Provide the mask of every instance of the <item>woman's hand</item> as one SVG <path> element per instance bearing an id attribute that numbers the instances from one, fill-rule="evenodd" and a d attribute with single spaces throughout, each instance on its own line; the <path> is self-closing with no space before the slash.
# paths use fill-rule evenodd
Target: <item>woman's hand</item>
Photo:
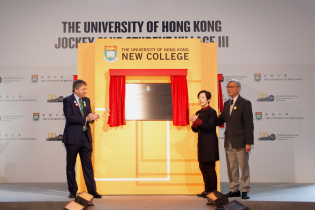
<path id="1" fill-rule="evenodd" d="M 189 116 L 189 121 L 194 122 L 198 117 L 196 115 L 193 115 Z"/>

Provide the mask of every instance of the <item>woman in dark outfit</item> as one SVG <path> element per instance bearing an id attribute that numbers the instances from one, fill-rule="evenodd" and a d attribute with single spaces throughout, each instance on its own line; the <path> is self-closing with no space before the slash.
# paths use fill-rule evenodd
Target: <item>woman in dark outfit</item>
<path id="1" fill-rule="evenodd" d="M 211 97 L 211 93 L 207 91 L 203 90 L 198 93 L 198 102 L 201 106 L 201 110 L 197 111 L 196 114 L 189 117 L 189 120 L 193 122 L 192 128 L 193 132 L 198 132 L 198 156 L 199 166 L 202 173 L 205 185 L 205 191 L 196 196 L 201 197 L 207 198 L 205 196 L 213 191 L 217 190 L 217 177 L 215 169 L 215 162 L 219 159 L 218 142 L 218 138 L 216 132 L 216 124 L 218 119 L 217 114 L 215 110 L 209 106 L 209 104 Z"/>

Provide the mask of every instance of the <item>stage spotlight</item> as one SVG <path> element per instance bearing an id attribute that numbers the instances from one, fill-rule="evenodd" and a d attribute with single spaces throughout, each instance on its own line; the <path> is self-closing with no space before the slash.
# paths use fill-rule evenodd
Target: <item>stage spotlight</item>
<path id="1" fill-rule="evenodd" d="M 81 192 L 83 193 L 78 194 L 74 201 L 79 204 L 83 205 L 85 208 L 90 205 L 93 205 L 92 201 L 94 197 L 94 196 L 86 192 Z"/>
<path id="2" fill-rule="evenodd" d="M 73 201 L 72 201 L 66 205 L 62 210 L 83 210 L 85 207 Z"/>
<path id="3" fill-rule="evenodd" d="M 218 208 L 221 208 L 222 207 L 229 202 L 228 197 L 224 194 L 220 192 L 216 191 L 214 191 L 207 195 L 207 197 L 208 201 L 214 205 Z"/>
<path id="4" fill-rule="evenodd" d="M 223 207 L 225 208 L 223 209 L 228 210 L 251 210 L 248 207 L 241 203 L 236 200 L 234 200 Z"/>

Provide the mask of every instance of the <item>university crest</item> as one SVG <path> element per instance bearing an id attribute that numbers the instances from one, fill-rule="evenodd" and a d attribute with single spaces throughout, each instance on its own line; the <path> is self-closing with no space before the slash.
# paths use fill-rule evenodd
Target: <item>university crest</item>
<path id="1" fill-rule="evenodd" d="M 256 121 L 257 120 L 262 120 L 262 112 L 255 112 Z"/>
<path id="2" fill-rule="evenodd" d="M 38 81 L 38 75 L 32 75 L 32 81 L 31 79 L 32 83 L 37 83 Z"/>
<path id="3" fill-rule="evenodd" d="M 110 63 L 114 62 L 118 60 L 117 55 L 117 46 L 105 46 L 104 49 L 105 56 L 104 59 L 106 62 L 110 62 Z"/>
<path id="4" fill-rule="evenodd" d="M 254 75 L 255 82 L 256 81 L 258 82 L 261 81 L 261 74 L 259 73 L 255 74 Z"/>
<path id="5" fill-rule="evenodd" d="M 33 119 L 34 121 L 38 121 L 40 117 L 40 113 L 33 113 Z"/>

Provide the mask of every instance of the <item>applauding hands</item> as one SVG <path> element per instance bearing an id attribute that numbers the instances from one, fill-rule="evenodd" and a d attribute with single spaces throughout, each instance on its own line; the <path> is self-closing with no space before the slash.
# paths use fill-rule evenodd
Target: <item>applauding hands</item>
<path id="1" fill-rule="evenodd" d="M 87 117 L 87 121 L 96 121 L 100 118 L 99 114 L 95 114 L 95 111 L 94 113 L 90 113 Z"/>
<path id="2" fill-rule="evenodd" d="M 195 122 L 194 121 L 199 117 L 195 115 L 191 115 L 190 117 L 189 115 L 189 121 Z"/>

